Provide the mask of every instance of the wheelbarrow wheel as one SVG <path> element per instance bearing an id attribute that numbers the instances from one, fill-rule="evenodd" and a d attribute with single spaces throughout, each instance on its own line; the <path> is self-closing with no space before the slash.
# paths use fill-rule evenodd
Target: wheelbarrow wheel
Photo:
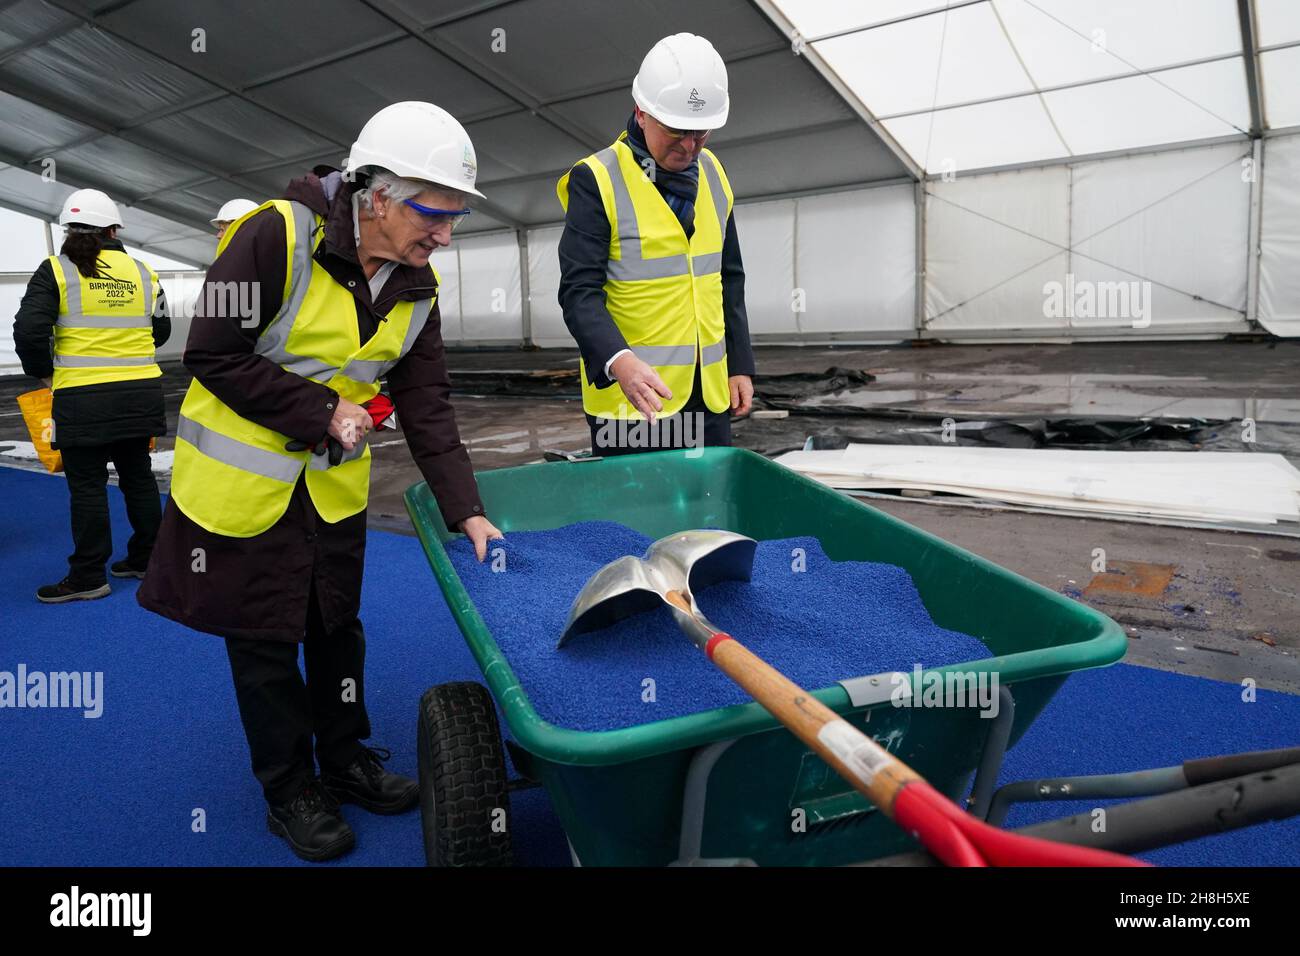
<path id="1" fill-rule="evenodd" d="M 417 737 L 421 816 L 426 859 L 428 866 L 507 866 L 512 864 L 512 850 L 508 824 L 508 799 L 505 757 L 493 700 L 485 687 L 475 682 L 458 682 L 432 686 L 421 698 Z"/>

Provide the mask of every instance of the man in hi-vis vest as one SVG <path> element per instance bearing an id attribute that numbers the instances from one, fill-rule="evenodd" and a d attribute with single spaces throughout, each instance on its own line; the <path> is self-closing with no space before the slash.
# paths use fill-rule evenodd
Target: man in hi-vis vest
<path id="1" fill-rule="evenodd" d="M 726 67 L 709 40 L 685 32 L 660 40 L 645 57 L 631 89 L 635 106 L 626 129 L 611 146 L 583 159 L 561 178 L 556 189 L 567 216 L 559 248 L 561 275 L 559 297 L 564 319 L 580 348 L 583 404 L 591 431 L 594 455 L 731 444 L 730 414 L 745 415 L 752 405 L 754 363 L 744 299 L 744 271 L 733 215 L 733 191 L 720 161 L 705 145 L 712 131 L 726 123 L 729 107 Z"/>
<path id="2" fill-rule="evenodd" d="M 155 359 L 155 347 L 164 344 L 171 334 L 170 315 L 159 278 L 149 265 L 130 256 L 116 233 L 123 223 L 115 202 L 99 189 L 80 189 L 67 196 L 58 221 L 67 231 L 58 255 L 47 258 L 31 277 L 14 322 L 14 344 L 25 371 L 53 389 L 51 441 L 61 454 L 70 497 L 74 550 L 68 559 L 68 575 L 60 582 L 39 587 L 35 596 L 44 604 L 101 598 L 111 593 L 105 572 L 113 549 L 107 489 L 107 463 L 113 462 L 133 533 L 126 545 L 126 557 L 108 566 L 108 573 L 117 578 L 143 578 L 159 528 L 161 508 L 150 456 L 150 439 L 167 433 L 161 370 Z"/>
<path id="3" fill-rule="evenodd" d="M 239 710 L 257 778 L 270 809 L 265 824 L 305 860 L 326 860 L 351 850 L 356 837 L 341 815 L 340 801 L 383 815 L 405 812 L 418 803 L 417 781 L 384 769 L 387 752 L 360 743 L 371 735 L 364 699 L 365 636 L 359 619 L 371 460 L 367 437 L 383 380 L 399 416 L 406 445 L 436 497 L 448 529 L 465 532 L 481 560 L 498 531 L 487 519 L 454 415 L 437 299 L 440 284 L 429 254 L 451 242 L 453 228 L 468 216 L 478 168 L 470 138 L 451 114 L 427 102 L 405 102 L 386 107 L 366 122 L 342 171 L 323 166 L 290 183 L 285 195 L 241 216 L 224 235 L 201 292 L 183 360 L 195 377 L 179 410 L 171 495 L 139 601 L 144 607 L 198 630 L 225 637 Z M 298 669 L 301 644 L 307 681 Z"/>

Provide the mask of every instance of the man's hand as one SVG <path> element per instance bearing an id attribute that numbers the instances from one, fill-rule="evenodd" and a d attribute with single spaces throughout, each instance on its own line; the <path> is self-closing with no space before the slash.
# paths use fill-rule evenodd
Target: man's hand
<path id="1" fill-rule="evenodd" d="M 657 413 L 664 407 L 661 398 L 672 398 L 672 393 L 655 370 L 648 364 L 631 352 L 627 352 L 616 359 L 609 368 L 611 373 L 636 409 L 646 416 L 647 420 L 653 422 Z"/>
<path id="2" fill-rule="evenodd" d="M 370 415 L 365 408 L 340 397 L 328 429 L 328 434 L 338 440 L 345 450 L 352 451 L 372 428 L 373 423 Z"/>
<path id="3" fill-rule="evenodd" d="M 487 553 L 488 541 L 493 540 L 500 540 L 504 538 L 502 532 L 489 522 L 485 516 L 472 516 L 461 521 L 458 527 L 473 543 L 478 562 L 484 562 Z"/>
<path id="4" fill-rule="evenodd" d="M 754 391 L 751 376 L 743 375 L 732 375 L 729 380 L 732 413 L 738 416 L 747 414 L 751 409 Z"/>

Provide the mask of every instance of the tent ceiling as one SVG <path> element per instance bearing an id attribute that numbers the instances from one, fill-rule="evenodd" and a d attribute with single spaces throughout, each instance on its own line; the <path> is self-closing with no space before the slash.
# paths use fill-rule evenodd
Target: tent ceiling
<path id="1" fill-rule="evenodd" d="M 868 5 L 822 0 L 756 0 L 774 8 L 916 162 L 929 173 L 951 172 L 1258 133 L 1300 124 L 1300 7 L 1294 0 L 936 0 L 878 0 Z M 1256 60 L 1262 82 L 1251 81 Z"/>
<path id="2" fill-rule="evenodd" d="M 240 195 L 255 199 L 280 194 L 288 180 L 316 163 L 338 164 L 363 122 L 381 106 L 402 99 L 427 99 L 445 106 L 467 125 L 480 159 L 480 186 L 489 198 L 466 226 L 474 230 L 553 223 L 560 217 L 554 182 L 575 160 L 612 140 L 630 112 L 630 80 L 653 39 L 686 29 L 710 37 L 729 65 L 733 102 L 732 121 L 712 140 L 729 165 L 740 199 L 906 178 L 908 170 L 806 59 L 792 55 L 789 41 L 750 0 L 655 0 L 613 8 L 604 0 L 460 0 L 435 4 L 410 0 L 320 0 L 308 7 L 251 0 L 0 0 L 0 164 L 0 204 L 50 214 L 73 186 L 101 187 L 130 208 L 126 233 L 131 242 L 144 245 L 143 228 L 157 251 L 201 263 L 212 254 L 206 223 L 222 201 Z M 56 183 L 39 177 L 52 158 Z M 204 51 L 195 51 L 194 30 L 204 30 Z"/>

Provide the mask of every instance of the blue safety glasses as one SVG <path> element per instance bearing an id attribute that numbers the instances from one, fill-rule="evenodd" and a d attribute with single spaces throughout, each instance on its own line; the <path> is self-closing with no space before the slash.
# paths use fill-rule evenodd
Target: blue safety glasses
<path id="1" fill-rule="evenodd" d="M 409 199 L 402 202 L 417 213 L 423 225 L 431 231 L 448 222 L 453 230 L 471 213 L 471 209 L 450 210 L 428 207 Z"/>

